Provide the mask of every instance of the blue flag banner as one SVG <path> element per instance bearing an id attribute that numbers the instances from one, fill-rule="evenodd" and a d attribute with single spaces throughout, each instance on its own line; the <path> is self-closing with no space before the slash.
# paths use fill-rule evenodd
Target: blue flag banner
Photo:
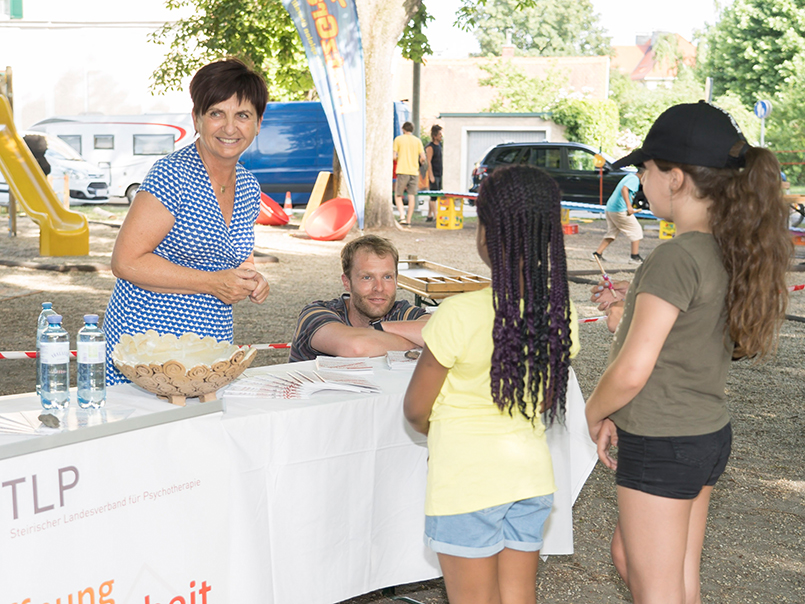
<path id="1" fill-rule="evenodd" d="M 282 0 L 290 14 L 303 42 L 314 82 L 330 127 L 336 149 L 360 228 L 364 226 L 365 184 L 365 88 L 363 54 L 355 0 Z"/>

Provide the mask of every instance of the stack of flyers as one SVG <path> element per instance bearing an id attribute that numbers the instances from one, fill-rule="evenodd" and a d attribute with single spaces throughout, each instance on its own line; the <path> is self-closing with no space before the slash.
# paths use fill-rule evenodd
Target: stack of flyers
<path id="1" fill-rule="evenodd" d="M 388 351 L 386 355 L 386 361 L 389 368 L 393 370 L 404 370 L 408 369 L 413 370 L 421 353 L 421 349 L 413 349 L 408 351 Z"/>
<path id="2" fill-rule="evenodd" d="M 134 409 L 117 409 L 113 411 L 108 409 L 90 410 L 71 407 L 64 410 L 37 410 L 14 412 L 0 414 L 0 434 L 37 434 L 42 435 L 65 431 L 72 431 L 87 427 L 121 420 L 126 418 L 133 413 Z"/>
<path id="3" fill-rule="evenodd" d="M 377 393 L 381 390 L 370 380 L 356 376 L 324 371 L 311 371 L 300 370 L 288 372 L 284 375 L 267 374 L 238 379 L 228 386 L 224 394 L 225 398 L 260 398 L 283 399 L 306 399 L 316 392 L 325 391 L 343 391 L 359 393 Z"/>
<path id="4" fill-rule="evenodd" d="M 11 434 L 45 434 L 57 432 L 58 429 L 48 428 L 38 417 L 46 413 L 41 410 L 14 412 L 0 414 L 0 433 Z"/>
<path id="5" fill-rule="evenodd" d="M 337 372 L 369 374 L 374 373 L 373 368 L 368 357 L 347 358 L 342 357 L 316 356 L 316 369 L 322 371 Z"/>

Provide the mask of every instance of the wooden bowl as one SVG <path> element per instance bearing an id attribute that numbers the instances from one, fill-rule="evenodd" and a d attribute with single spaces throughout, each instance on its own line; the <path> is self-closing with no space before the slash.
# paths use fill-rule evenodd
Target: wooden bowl
<path id="1" fill-rule="evenodd" d="M 144 334 L 124 335 L 114 349 L 112 357 L 114 363 L 124 376 L 138 386 L 177 405 L 184 406 L 187 398 L 199 398 L 201 403 L 216 399 L 215 392 L 227 385 L 242 373 L 253 361 L 257 351 L 249 346 L 238 347 L 225 342 L 219 342 L 213 338 L 200 338 L 197 334 L 188 333 L 178 337 L 172 334 L 159 335 L 152 330 Z"/>

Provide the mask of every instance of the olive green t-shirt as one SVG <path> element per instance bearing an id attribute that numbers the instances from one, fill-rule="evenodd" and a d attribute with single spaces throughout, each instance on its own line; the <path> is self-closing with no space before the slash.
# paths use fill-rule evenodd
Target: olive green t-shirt
<path id="1" fill-rule="evenodd" d="M 725 383 L 734 345 L 725 328 L 727 314 L 726 303 L 728 276 L 723 266 L 719 247 L 711 233 L 687 232 L 657 247 L 637 270 L 627 295 L 623 317 L 615 335 L 609 358 L 609 364 L 615 359 L 623 344 L 631 323 L 636 297 L 642 293 L 652 294 L 679 308 L 680 312 L 662 348 L 655 366 L 645 386 L 630 402 L 610 417 L 616 425 L 627 432 L 643 436 L 689 436 L 717 432 L 729 422 L 725 401 Z"/>

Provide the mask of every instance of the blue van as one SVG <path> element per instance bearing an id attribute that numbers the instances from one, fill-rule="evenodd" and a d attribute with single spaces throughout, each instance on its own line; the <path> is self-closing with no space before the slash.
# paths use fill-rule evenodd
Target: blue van
<path id="1" fill-rule="evenodd" d="M 264 192 L 282 204 L 287 191 L 291 192 L 293 205 L 303 205 L 307 203 L 319 172 L 332 171 L 334 150 L 333 140 L 325 114 L 320 102 L 267 103 L 259 135 L 242 155 L 240 162 L 255 175 Z M 394 136 L 402 134 L 401 125 L 410 119 L 410 110 L 402 102 L 394 102 Z"/>

